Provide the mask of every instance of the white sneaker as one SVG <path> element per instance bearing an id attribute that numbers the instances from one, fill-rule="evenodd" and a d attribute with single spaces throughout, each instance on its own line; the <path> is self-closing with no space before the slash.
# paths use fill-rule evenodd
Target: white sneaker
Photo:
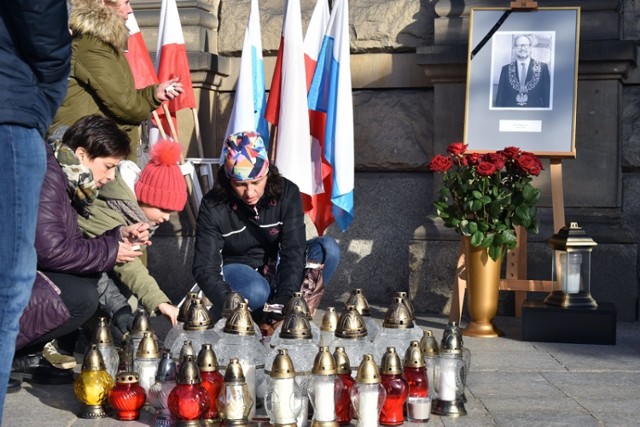
<path id="1" fill-rule="evenodd" d="M 76 361 L 74 357 L 66 355 L 60 353 L 56 346 L 55 340 L 54 340 L 46 344 L 45 345 L 42 352 L 43 356 L 50 364 L 59 369 L 73 369 L 76 365 Z"/>

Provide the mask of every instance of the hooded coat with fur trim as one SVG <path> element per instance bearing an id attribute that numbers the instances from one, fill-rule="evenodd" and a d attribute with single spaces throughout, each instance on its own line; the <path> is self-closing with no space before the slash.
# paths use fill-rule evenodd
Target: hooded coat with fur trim
<path id="1" fill-rule="evenodd" d="M 103 5 L 98 0 L 75 0 L 70 17 L 70 27 L 73 35 L 71 69 L 67 94 L 57 113 L 48 134 L 52 134 L 58 126 L 70 126 L 82 117 L 92 114 L 100 114 L 114 119 L 129 136 L 134 148 L 140 139 L 139 126 L 162 102 L 155 97 L 156 84 L 136 91 L 134 79 L 124 53 L 129 35 L 125 23 L 112 7 Z"/>

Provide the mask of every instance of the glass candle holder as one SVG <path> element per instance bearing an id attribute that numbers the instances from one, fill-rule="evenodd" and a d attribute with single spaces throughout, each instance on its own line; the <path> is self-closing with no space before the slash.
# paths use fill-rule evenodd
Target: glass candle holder
<path id="1" fill-rule="evenodd" d="M 211 404 L 209 395 L 206 390 L 201 384 L 199 370 L 192 356 L 187 356 L 181 366 L 176 385 L 169 394 L 167 402 L 171 415 L 176 422 L 178 426 L 193 425 L 193 421 L 202 419 Z"/>
<path id="2" fill-rule="evenodd" d="M 351 374 L 351 370 L 350 361 L 343 347 L 337 347 L 333 353 L 334 359 L 336 362 L 336 370 L 337 376 L 340 381 L 336 386 L 336 421 L 341 425 L 349 425 L 353 416 L 353 410 L 350 395 L 351 388 L 355 384 L 355 380 Z"/>
<path id="3" fill-rule="evenodd" d="M 122 372 L 117 375 L 116 383 L 109 393 L 109 402 L 116 413 L 118 419 L 124 421 L 138 420 L 140 414 L 140 410 L 144 405 L 146 398 L 145 390 L 139 385 L 138 381 L 139 377 L 137 373 L 133 372 Z"/>
<path id="4" fill-rule="evenodd" d="M 139 373 L 139 383 L 144 389 L 147 394 L 151 386 L 155 381 L 156 374 L 160 357 L 157 341 L 152 333 L 145 332 L 143 338 L 140 342 L 138 350 L 134 359 L 133 367 L 133 371 Z"/>
<path id="5" fill-rule="evenodd" d="M 225 425 L 244 425 L 249 423 L 249 415 L 254 404 L 246 383 L 242 366 L 237 358 L 232 358 L 225 372 L 225 381 L 223 387 L 217 400 L 218 410 Z"/>
<path id="6" fill-rule="evenodd" d="M 359 365 L 355 383 L 350 392 L 353 406 L 356 413 L 358 427 L 377 427 L 379 422 L 379 416 L 386 397 L 386 391 L 382 385 L 379 371 L 372 354 L 363 355 L 362 361 Z"/>
<path id="7" fill-rule="evenodd" d="M 176 386 L 176 364 L 169 352 L 164 351 L 158 364 L 155 381 L 148 393 L 148 399 L 150 404 L 155 410 L 152 422 L 152 427 L 172 427 L 173 423 L 168 405 L 168 397 L 171 391 Z"/>
<path id="8" fill-rule="evenodd" d="M 265 397 L 265 408 L 270 418 L 271 424 L 275 426 L 297 426 L 297 418 L 301 410 L 302 400 L 301 392 L 299 387 L 295 380 L 295 371 L 293 363 L 286 350 L 280 350 L 274 361 L 268 383 L 267 390 Z"/>
<path id="9" fill-rule="evenodd" d="M 400 425 L 404 422 L 404 411 L 406 402 L 409 392 L 409 385 L 402 375 L 402 367 L 400 358 L 394 347 L 388 347 L 383 356 L 380 370 L 381 376 L 381 383 L 386 392 L 386 398 L 380 414 L 380 424 L 393 426 Z"/>
<path id="10" fill-rule="evenodd" d="M 102 418 L 107 416 L 103 406 L 108 399 L 109 393 L 114 385 L 114 380 L 106 371 L 102 355 L 93 343 L 85 356 L 80 374 L 75 380 L 73 386 L 74 392 L 79 401 L 83 404 L 83 410 L 77 415 L 81 418 Z"/>

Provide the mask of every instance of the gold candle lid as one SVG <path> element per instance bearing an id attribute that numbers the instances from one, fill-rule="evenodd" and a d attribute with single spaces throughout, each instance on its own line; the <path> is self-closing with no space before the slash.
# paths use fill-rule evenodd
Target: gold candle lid
<path id="1" fill-rule="evenodd" d="M 244 336 L 251 336 L 255 335 L 255 331 L 252 318 L 247 303 L 243 301 L 238 304 L 235 310 L 233 310 L 227 319 L 223 328 L 223 332 L 230 334 Z"/>
<path id="2" fill-rule="evenodd" d="M 351 372 L 350 360 L 343 346 L 337 346 L 333 354 L 334 359 L 336 364 L 336 374 L 350 374 Z"/>
<path id="3" fill-rule="evenodd" d="M 417 341 L 411 341 L 405 353 L 405 356 L 403 361 L 404 367 L 408 367 L 415 368 L 425 367 L 425 364 L 422 352 L 420 349 L 419 342 Z"/>
<path id="4" fill-rule="evenodd" d="M 296 309 L 298 309 L 304 313 L 310 320 L 311 318 L 310 309 L 306 301 L 303 296 L 302 292 L 294 292 L 287 304 L 283 309 L 282 313 L 285 317 Z"/>
<path id="5" fill-rule="evenodd" d="M 157 341 L 153 333 L 151 332 L 144 332 L 144 336 L 140 342 L 136 353 L 136 357 L 140 359 L 151 359 L 160 357 L 160 353 Z"/>
<path id="6" fill-rule="evenodd" d="M 139 374 L 136 372 L 119 372 L 116 376 L 116 382 L 124 384 L 131 384 L 138 383 L 139 381 Z"/>
<path id="7" fill-rule="evenodd" d="M 135 316 L 133 322 L 132 330 L 131 331 L 130 336 L 143 337 L 144 333 L 151 331 L 150 323 L 148 314 L 142 307 L 138 308 Z"/>
<path id="8" fill-rule="evenodd" d="M 373 355 L 369 354 L 365 354 L 358 368 L 356 378 L 356 382 L 360 384 L 377 384 L 381 382 L 380 374 L 377 366 L 374 360 Z"/>
<path id="9" fill-rule="evenodd" d="M 233 311 L 237 308 L 240 303 L 245 303 L 245 301 L 240 293 L 236 292 L 231 292 L 227 294 L 224 302 L 222 312 L 222 317 L 227 318 L 230 316 Z"/>
<path id="10" fill-rule="evenodd" d="M 409 309 L 400 297 L 395 297 L 393 303 L 389 306 L 383 322 L 383 328 L 402 329 L 408 329 L 414 327 L 411 313 Z"/>
<path id="11" fill-rule="evenodd" d="M 200 372 L 198 367 L 192 355 L 187 355 L 181 363 L 178 376 L 176 382 L 178 384 L 201 384 Z"/>
<path id="12" fill-rule="evenodd" d="M 187 319 L 182 328 L 186 331 L 202 331 L 210 329 L 214 327 L 210 314 L 200 298 L 195 298 L 189 308 L 187 315 Z"/>
<path id="13" fill-rule="evenodd" d="M 287 339 L 312 339 L 312 335 L 311 328 L 308 316 L 302 311 L 296 308 L 285 317 L 281 327 L 279 337 Z"/>
<path id="14" fill-rule="evenodd" d="M 462 354 L 462 350 L 463 346 L 462 344 L 461 335 L 453 333 L 443 336 L 441 343 L 440 354 L 456 354 L 454 355 Z"/>
<path id="15" fill-rule="evenodd" d="M 354 339 L 366 337 L 368 333 L 362 316 L 357 310 L 355 305 L 349 305 L 344 313 L 340 316 L 335 333 L 335 337 L 350 339 Z"/>
<path id="16" fill-rule="evenodd" d="M 423 336 L 420 342 L 420 348 L 422 352 L 424 357 L 436 357 L 439 353 L 437 341 L 433 335 L 431 330 L 423 330 Z"/>
<path id="17" fill-rule="evenodd" d="M 282 379 L 295 378 L 296 375 L 293 363 L 286 349 L 279 349 L 277 354 L 274 359 L 273 365 L 272 365 L 270 377 L 277 379 Z"/>
<path id="18" fill-rule="evenodd" d="M 381 364 L 380 373 L 388 375 L 397 375 L 402 373 L 402 367 L 400 358 L 396 351 L 395 347 L 388 347 L 382 357 Z"/>
<path id="19" fill-rule="evenodd" d="M 323 331 L 335 332 L 337 328 L 338 321 L 339 317 L 334 307 L 328 307 L 323 316 L 321 325 L 320 329 Z"/>
<path id="20" fill-rule="evenodd" d="M 197 365 L 201 372 L 214 372 L 218 370 L 218 363 L 216 355 L 213 349 L 211 344 L 202 344 L 201 350 L 199 352 L 197 358 Z"/>
<path id="21" fill-rule="evenodd" d="M 192 342 L 191 340 L 185 340 L 181 348 L 178 359 L 178 363 L 180 364 L 186 357 L 190 355 L 195 357 L 195 351 L 193 347 Z"/>
<path id="22" fill-rule="evenodd" d="M 188 292 L 186 297 L 181 306 L 177 317 L 177 321 L 180 322 L 185 323 L 188 317 L 188 311 L 193 301 L 198 298 L 198 292 Z"/>
<path id="23" fill-rule="evenodd" d="M 98 323 L 96 327 L 93 332 L 91 343 L 96 344 L 113 344 L 113 339 L 110 330 L 109 326 L 105 317 L 98 317 Z"/>
<path id="24" fill-rule="evenodd" d="M 242 367 L 240 363 L 238 358 L 231 358 L 225 372 L 224 381 L 227 383 L 245 383 L 245 378 Z"/>
<path id="25" fill-rule="evenodd" d="M 96 344 L 91 344 L 91 345 L 84 358 L 82 366 L 82 371 L 95 371 L 106 370 L 105 363 L 103 357 Z"/>
<path id="26" fill-rule="evenodd" d="M 408 309 L 411 316 L 411 319 L 414 320 L 415 318 L 415 311 L 412 303 L 409 297 L 407 292 L 401 291 L 395 292 L 395 296 L 401 298 L 403 303 L 407 306 Z"/>
<path id="27" fill-rule="evenodd" d="M 347 300 L 345 304 L 345 309 L 350 305 L 354 305 L 359 313 L 363 316 L 371 316 L 370 308 L 367 299 L 363 293 L 362 289 L 358 288 L 353 290 L 351 294 Z"/>
<path id="28" fill-rule="evenodd" d="M 334 375 L 337 373 L 335 361 L 327 346 L 321 346 L 315 358 L 314 363 L 312 370 L 312 374 L 317 375 Z"/>

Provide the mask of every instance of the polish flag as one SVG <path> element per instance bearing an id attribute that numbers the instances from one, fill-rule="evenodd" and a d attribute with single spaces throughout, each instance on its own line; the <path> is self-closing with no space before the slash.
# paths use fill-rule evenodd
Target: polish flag
<path id="1" fill-rule="evenodd" d="M 326 113 L 318 111 L 309 110 L 310 128 L 312 137 L 311 156 L 312 177 L 314 188 L 314 194 L 310 197 L 303 197 L 304 209 L 315 226 L 318 234 L 322 236 L 329 225 L 334 222 L 331 199 L 332 173 L 331 165 L 326 161 L 323 155 L 325 124 L 326 126 Z M 328 25 L 330 14 L 328 0 L 318 0 L 308 26 L 304 41 L 305 64 L 307 80 L 307 91 L 310 87 L 315 70 L 325 31 Z"/>
<path id="2" fill-rule="evenodd" d="M 282 175 L 296 184 L 302 193 L 311 196 L 314 191 L 312 178 L 311 157 L 311 142 L 307 101 L 307 92 L 300 4 L 299 0 L 287 0 L 283 27 L 276 67 L 272 81 L 265 117 L 268 121 L 277 126 L 277 140 L 275 150 L 275 163 Z"/>
<path id="3" fill-rule="evenodd" d="M 158 83 L 158 78 L 150 57 L 147 47 L 135 17 L 133 13 L 129 13 L 126 23 L 130 36 L 128 40 L 128 50 L 124 53 L 128 62 L 135 81 L 135 89 L 141 89 Z"/>
<path id="4" fill-rule="evenodd" d="M 324 156 L 331 165 L 333 170 L 331 196 L 333 215 L 338 226 L 345 231 L 353 220 L 354 208 L 353 200 L 354 182 L 354 149 L 353 106 L 350 61 L 350 47 L 348 5 L 348 0 L 336 0 L 318 57 L 318 62 L 309 92 L 309 109 L 327 113 L 325 131 Z"/>
<path id="5" fill-rule="evenodd" d="M 235 133 L 247 131 L 257 131 L 262 137 L 268 149 L 269 137 L 268 125 L 264 117 L 266 105 L 265 81 L 262 48 L 260 19 L 258 1 L 252 0 L 249 17 L 245 31 L 242 51 L 240 68 L 231 116 L 226 130 L 225 137 Z"/>
<path id="6" fill-rule="evenodd" d="M 163 0 L 161 5 L 156 62 L 156 68 L 159 81 L 164 82 L 173 78 L 178 77 L 184 88 L 184 92 L 170 101 L 166 101 L 175 126 L 175 112 L 187 108 L 196 108 L 196 105 L 183 33 L 177 6 L 176 0 Z M 170 127 L 165 123 L 164 110 L 160 107 L 157 111 L 159 116 L 163 119 L 163 128 L 168 131 Z"/>

